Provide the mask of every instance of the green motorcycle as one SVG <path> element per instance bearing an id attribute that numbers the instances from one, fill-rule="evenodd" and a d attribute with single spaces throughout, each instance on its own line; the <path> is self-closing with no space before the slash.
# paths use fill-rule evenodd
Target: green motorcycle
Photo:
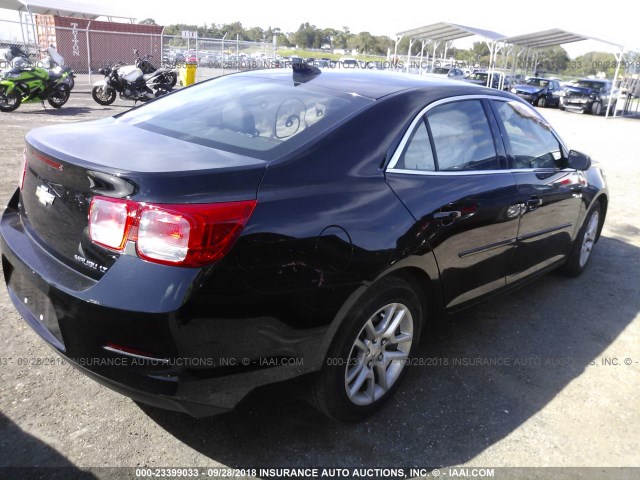
<path id="1" fill-rule="evenodd" d="M 10 112 L 17 109 L 21 103 L 27 103 L 40 102 L 44 104 L 45 99 L 53 108 L 60 108 L 69 100 L 70 90 L 66 80 L 69 72 L 56 73 L 28 64 L 27 55 L 21 52 L 20 60 L 15 62 L 13 68 L 0 73 L 0 112 Z"/>

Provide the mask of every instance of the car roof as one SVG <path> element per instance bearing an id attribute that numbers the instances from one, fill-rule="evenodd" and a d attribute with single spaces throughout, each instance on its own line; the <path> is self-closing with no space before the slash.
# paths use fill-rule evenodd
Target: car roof
<path id="1" fill-rule="evenodd" d="M 314 76 L 310 74 L 307 84 L 348 94 L 354 94 L 373 99 L 377 99 L 406 90 L 432 88 L 442 92 L 444 86 L 450 95 L 477 94 L 482 94 L 478 86 L 444 78 L 438 78 L 377 70 L 361 69 L 354 69 L 344 70 L 336 68 L 332 70 L 325 70 Z M 276 69 L 274 70 L 258 70 L 243 72 L 235 75 L 278 80 L 293 80 L 293 70 L 285 69 Z M 491 93 L 499 93 L 495 90 L 490 90 Z M 300 81 L 298 76 L 295 81 Z"/>

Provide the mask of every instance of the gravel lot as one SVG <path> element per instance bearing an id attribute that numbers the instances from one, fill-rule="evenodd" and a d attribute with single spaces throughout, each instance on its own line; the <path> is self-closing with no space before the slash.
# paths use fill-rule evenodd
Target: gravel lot
<path id="1" fill-rule="evenodd" d="M 143 407 L 95 383 L 67 365 L 37 365 L 38 359 L 58 358 L 19 317 L 2 286 L 0 293 L 0 354 L 0 368 L 0 467 L 35 466 L 97 467 L 114 466 L 226 466 L 239 468 L 320 466 L 325 467 L 477 466 L 616 467 L 640 466 L 638 435 L 640 426 L 640 227 L 635 206 L 640 205 L 638 147 L 640 120 L 599 118 L 544 108 L 543 113 L 570 146 L 590 154 L 605 168 L 612 193 L 605 229 L 586 273 L 576 280 L 552 274 L 520 290 L 461 313 L 423 342 L 419 353 L 427 365 L 412 368 L 401 390 L 382 412 L 367 422 L 350 426 L 330 422 L 299 399 L 261 402 L 222 416 L 197 420 L 180 414 Z M 5 205 L 15 188 L 25 133 L 32 127 L 99 118 L 119 113 L 133 104 L 118 100 L 110 107 L 98 106 L 87 92 L 88 86 L 78 85 L 66 107 L 58 111 L 38 105 L 23 105 L 16 112 L 0 114 L 0 204 Z M 503 366 L 452 365 L 501 358 Z M 35 365 L 19 365 L 20 358 L 31 358 Z M 617 365 L 604 364 L 615 357 Z"/>

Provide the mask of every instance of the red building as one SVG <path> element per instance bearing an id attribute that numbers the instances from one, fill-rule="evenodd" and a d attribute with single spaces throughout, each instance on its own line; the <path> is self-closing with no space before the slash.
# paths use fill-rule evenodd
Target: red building
<path id="1" fill-rule="evenodd" d="M 103 66 L 119 62 L 130 64 L 134 61 L 133 49 L 138 49 L 142 56 L 149 54 L 153 55 L 156 60 L 156 65 L 160 63 L 162 51 L 162 35 L 163 27 L 154 25 L 144 25 L 129 23 L 109 22 L 53 15 L 36 15 L 36 27 L 39 45 L 43 48 L 52 44 L 64 58 L 66 64 L 71 66 L 76 72 L 87 72 L 89 64 L 93 73 Z"/>

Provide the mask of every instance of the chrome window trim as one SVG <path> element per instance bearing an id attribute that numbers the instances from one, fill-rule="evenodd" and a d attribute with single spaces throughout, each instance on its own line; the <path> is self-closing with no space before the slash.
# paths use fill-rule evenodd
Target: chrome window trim
<path id="1" fill-rule="evenodd" d="M 387 173 L 393 173 L 415 175 L 419 175 L 440 176 L 445 175 L 454 176 L 477 175 L 502 174 L 512 173 L 512 171 L 507 169 L 501 170 L 472 170 L 450 171 L 434 171 L 420 170 L 398 169 L 392 168 L 394 169 L 387 169 Z"/>
<path id="2" fill-rule="evenodd" d="M 566 172 L 573 172 L 574 170 L 567 168 L 561 169 L 545 168 L 519 169 L 482 170 L 454 171 L 425 171 L 401 169 L 391 169 L 387 170 L 387 173 L 430 176 L 459 176 L 482 175 L 508 174 L 523 173 L 538 173 L 542 174 Z"/>
<path id="3" fill-rule="evenodd" d="M 516 99 L 493 95 L 481 94 L 483 95 L 462 95 L 440 99 L 424 107 L 416 116 L 403 136 L 401 141 L 395 150 L 384 172 L 415 175 L 451 175 L 455 176 L 466 175 L 481 175 L 498 174 L 522 172 L 551 171 L 557 171 L 553 169 L 541 169 L 537 168 L 525 169 L 474 170 L 456 171 L 437 171 L 415 170 L 395 168 L 416 126 L 428 111 L 443 104 L 466 100 L 494 100 L 507 102 L 514 101 L 519 101 L 529 107 L 544 123 L 550 130 L 556 139 L 565 151 L 566 154 L 569 151 L 557 133 L 544 117 L 526 102 Z"/>

